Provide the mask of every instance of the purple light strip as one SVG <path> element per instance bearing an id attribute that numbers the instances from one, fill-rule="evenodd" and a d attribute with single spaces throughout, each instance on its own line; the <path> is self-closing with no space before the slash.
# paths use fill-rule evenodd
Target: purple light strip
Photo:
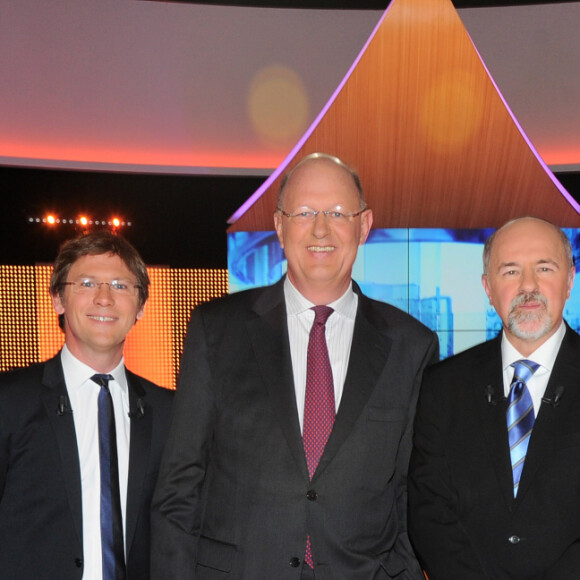
<path id="1" fill-rule="evenodd" d="M 282 174 L 304 144 L 311 135 L 336 99 L 338 95 L 353 72 L 382 23 L 390 8 L 390 4 L 385 11 L 347 73 L 331 97 L 311 125 L 281 164 L 272 173 L 266 180 L 248 199 L 228 220 L 227 224 L 233 224 L 245 214 L 249 209 L 265 192 L 278 177 Z"/>
<path id="2" fill-rule="evenodd" d="M 553 173 L 537 151 L 520 124 L 507 102 L 475 45 L 466 29 L 466 32 L 476 53 L 495 89 L 502 101 L 508 113 L 536 159 L 559 191 L 577 213 L 580 213 L 580 205 L 555 177 Z"/>

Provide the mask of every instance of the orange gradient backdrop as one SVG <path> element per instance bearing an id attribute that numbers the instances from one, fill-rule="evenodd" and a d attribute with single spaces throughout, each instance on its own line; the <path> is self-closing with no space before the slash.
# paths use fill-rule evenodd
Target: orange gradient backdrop
<path id="1" fill-rule="evenodd" d="M 148 270 L 151 280 L 150 297 L 146 306 L 144 318 L 137 323 L 129 334 L 125 347 L 125 363 L 129 369 L 166 388 L 175 388 L 183 342 L 191 310 L 201 303 L 228 292 L 228 275 L 226 269 L 175 269 L 151 266 Z M 43 361 L 57 354 L 64 341 L 64 336 L 59 328 L 48 290 L 52 267 L 48 265 L 30 266 L 0 266 L 0 371 L 26 366 L 32 363 Z"/>

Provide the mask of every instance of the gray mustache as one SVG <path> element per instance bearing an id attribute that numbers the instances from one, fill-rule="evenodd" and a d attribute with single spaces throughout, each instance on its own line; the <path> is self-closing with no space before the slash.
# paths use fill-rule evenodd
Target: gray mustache
<path id="1" fill-rule="evenodd" d="M 532 292 L 528 293 L 523 293 L 517 296 L 512 300 L 511 307 L 512 310 L 517 307 L 525 304 L 529 302 L 541 302 L 545 306 L 547 306 L 547 298 L 539 292 Z"/>

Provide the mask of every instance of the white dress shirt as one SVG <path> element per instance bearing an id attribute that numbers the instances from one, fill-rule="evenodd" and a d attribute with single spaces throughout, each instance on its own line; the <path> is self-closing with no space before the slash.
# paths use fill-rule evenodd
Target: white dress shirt
<path id="1" fill-rule="evenodd" d="M 310 331 L 316 314 L 310 309 L 315 305 L 300 294 L 287 277 L 284 283 L 284 293 L 286 305 L 290 347 L 296 399 L 301 431 L 303 427 L 304 408 L 306 385 L 307 354 Z M 352 282 L 347 291 L 337 300 L 327 305 L 335 310 L 327 320 L 325 334 L 333 378 L 336 410 L 338 411 L 348 366 L 358 301 L 358 297 L 352 289 Z"/>
<path id="2" fill-rule="evenodd" d="M 509 342 L 504 331 L 502 338 L 501 346 L 503 369 L 504 395 L 508 397 L 514 373 L 514 368 L 510 365 L 516 361 L 522 359 L 530 360 L 540 365 L 540 366 L 526 384 L 530 393 L 533 402 L 535 417 L 538 414 L 552 370 L 564 336 L 567 330 L 564 321 L 553 335 L 537 349 L 527 357 L 518 352 L 516 348 Z"/>
<path id="3" fill-rule="evenodd" d="M 96 372 L 73 356 L 65 345 L 62 350 L 61 357 L 66 385 L 74 422 L 80 464 L 82 503 L 84 580 L 102 580 L 102 564 L 100 522 L 100 479 L 98 417 L 98 396 L 101 387 L 90 379 Z M 114 404 L 119 469 L 120 491 L 124 538 L 125 530 L 130 435 L 129 403 L 128 388 L 123 359 L 118 366 L 109 373 L 115 378 L 108 384 Z"/>

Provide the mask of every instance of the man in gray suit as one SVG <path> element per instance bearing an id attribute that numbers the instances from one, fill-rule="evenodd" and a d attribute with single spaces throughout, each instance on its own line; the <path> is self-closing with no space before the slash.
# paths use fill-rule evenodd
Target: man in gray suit
<path id="1" fill-rule="evenodd" d="M 193 313 L 186 341 L 176 399 L 176 410 L 160 472 L 152 513 L 152 570 L 154 578 L 276 580 L 308 578 L 362 580 L 385 578 L 420 579 L 424 577 L 411 549 L 406 530 L 406 476 L 411 444 L 411 421 L 424 367 L 438 358 L 437 336 L 410 316 L 393 307 L 365 297 L 350 276 L 359 246 L 365 243 L 372 224 L 372 211 L 366 207 L 357 175 L 337 158 L 314 153 L 295 166 L 282 182 L 274 223 L 288 262 L 288 275 L 272 286 L 234 294 L 197 308 Z"/>

